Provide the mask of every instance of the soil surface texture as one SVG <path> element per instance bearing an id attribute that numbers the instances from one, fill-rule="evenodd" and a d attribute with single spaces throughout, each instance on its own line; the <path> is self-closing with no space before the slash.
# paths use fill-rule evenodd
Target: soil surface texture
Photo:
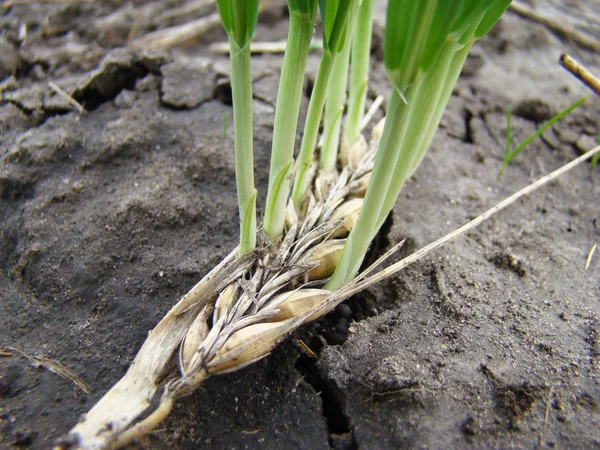
<path id="1" fill-rule="evenodd" d="M 149 332 L 177 300 L 237 244 L 238 224 L 234 174 L 232 113 L 227 56 L 210 53 L 209 44 L 227 39 L 218 26 L 174 49 L 159 48 L 147 35 L 215 13 L 211 6 L 192 8 L 194 2 L 133 1 L 129 2 L 3 2 L 0 10 L 0 260 L 0 448 L 49 449 L 124 373 Z M 299 330 L 267 358 L 237 373 L 211 378 L 195 393 L 179 401 L 165 425 L 132 447 L 136 448 L 287 449 L 508 448 L 600 448 L 600 249 L 585 268 L 592 247 L 600 242 L 600 169 L 584 164 L 390 279 L 347 301 L 326 317 Z M 401 257 L 444 235 L 524 186 L 595 146 L 599 135 L 600 99 L 557 64 L 560 52 L 568 52 L 600 76 L 600 55 L 508 11 L 491 33 L 474 46 L 427 157 L 404 190 L 372 253 L 381 252 L 402 239 L 408 239 Z M 264 205 L 275 102 L 282 54 L 257 54 L 253 58 L 256 178 L 260 205 Z M 600 36 L 600 6 L 596 0 L 540 0 L 529 3 L 539 12 L 594 36 Z M 589 100 L 527 147 L 498 179 L 505 146 L 507 107 L 513 107 L 513 145 L 517 145 L 547 119 L 585 95 Z M 260 18 L 256 40 L 276 41 L 286 38 L 287 18 L 283 2 L 273 0 Z M 378 5 L 369 99 L 389 94 L 381 57 L 385 5 Z M 310 90 L 319 59 L 318 51 L 310 55 L 306 87 Z M 316 360 L 301 350 L 300 339 L 318 356 Z"/>

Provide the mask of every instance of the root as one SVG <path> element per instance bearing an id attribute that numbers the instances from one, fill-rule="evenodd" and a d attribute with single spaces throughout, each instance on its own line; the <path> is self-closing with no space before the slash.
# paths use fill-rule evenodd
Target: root
<path id="1" fill-rule="evenodd" d="M 122 433 L 112 445 L 114 449 L 120 448 L 149 433 L 161 422 L 168 416 L 172 409 L 175 401 L 174 397 L 169 395 L 164 397 L 157 408 L 147 417 L 129 429 Z"/>

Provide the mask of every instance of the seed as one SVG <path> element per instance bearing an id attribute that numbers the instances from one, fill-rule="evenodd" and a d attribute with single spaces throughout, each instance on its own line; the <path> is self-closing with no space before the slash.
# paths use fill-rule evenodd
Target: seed
<path id="1" fill-rule="evenodd" d="M 308 262 L 319 262 L 319 265 L 310 270 L 307 275 L 309 281 L 324 279 L 330 277 L 333 273 L 340 259 L 345 242 L 344 240 L 328 240 L 315 247 L 308 259 Z"/>
<path id="2" fill-rule="evenodd" d="M 285 220 L 286 228 L 289 229 L 294 225 L 298 223 L 298 217 L 296 209 L 294 206 L 292 201 L 290 200 L 287 205 L 286 207 L 285 214 Z"/>
<path id="3" fill-rule="evenodd" d="M 351 196 L 359 197 L 363 198 L 365 196 L 369 181 L 370 180 L 371 172 L 369 172 L 361 177 L 353 183 L 350 192 Z"/>
<path id="4" fill-rule="evenodd" d="M 190 361 L 208 334 L 209 330 L 207 322 L 209 314 L 209 309 L 206 305 L 194 320 L 182 342 L 180 350 L 180 368 L 182 373 L 185 374 L 188 370 Z"/>
<path id="5" fill-rule="evenodd" d="M 232 334 L 214 358 L 209 362 L 207 366 L 210 373 L 222 372 L 240 368 L 266 356 L 278 343 L 284 339 L 287 335 L 295 326 L 295 321 L 289 321 L 270 323 L 261 323 L 248 326 Z"/>
<path id="6" fill-rule="evenodd" d="M 371 135 L 371 139 L 374 140 L 379 140 L 381 137 L 385 123 L 385 117 L 380 120 L 372 130 Z"/>
<path id="7" fill-rule="evenodd" d="M 215 303 L 214 312 L 214 316 L 213 321 L 217 322 L 221 316 L 228 314 L 232 306 L 237 299 L 238 295 L 238 290 L 239 286 L 237 282 L 233 282 L 226 287 L 219 295 Z"/>
<path id="8" fill-rule="evenodd" d="M 368 151 L 369 147 L 363 135 L 361 134 L 356 142 L 351 146 L 349 147 L 343 138 L 340 148 L 340 160 L 343 166 L 357 167 L 361 159 L 365 154 Z"/>
<path id="9" fill-rule="evenodd" d="M 337 171 L 329 172 L 319 171 L 319 173 L 315 179 L 314 184 L 314 188 L 315 198 L 319 201 L 325 201 L 331 189 L 337 180 L 338 176 Z"/>
<path id="10" fill-rule="evenodd" d="M 353 198 L 340 205 L 333 213 L 331 217 L 333 221 L 337 221 L 344 220 L 334 231 L 331 236 L 333 238 L 346 236 L 352 229 L 355 225 L 359 215 L 363 202 L 363 198 Z"/>
<path id="11" fill-rule="evenodd" d="M 272 321 L 282 321 L 293 317 L 297 317 L 312 309 L 321 303 L 331 292 L 326 290 L 318 289 L 299 289 L 294 291 L 281 294 L 274 298 L 272 302 L 269 306 L 269 309 L 278 309 L 279 313 L 268 320 Z M 311 321 L 317 318 L 311 316 L 305 321 Z"/>

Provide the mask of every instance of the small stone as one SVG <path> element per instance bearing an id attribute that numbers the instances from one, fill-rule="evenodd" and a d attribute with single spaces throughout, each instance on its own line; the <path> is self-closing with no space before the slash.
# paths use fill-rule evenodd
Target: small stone
<path id="1" fill-rule="evenodd" d="M 189 61 L 178 61 L 161 66 L 161 72 L 163 76 L 161 90 L 161 100 L 165 105 L 180 109 L 191 109 L 196 107 L 202 103 L 213 98 L 213 93 L 215 86 L 215 75 L 205 62 L 188 60 Z"/>
<path id="2" fill-rule="evenodd" d="M 80 181 L 75 181 L 72 186 L 73 191 L 77 193 L 82 190 L 84 186 L 83 185 Z"/>

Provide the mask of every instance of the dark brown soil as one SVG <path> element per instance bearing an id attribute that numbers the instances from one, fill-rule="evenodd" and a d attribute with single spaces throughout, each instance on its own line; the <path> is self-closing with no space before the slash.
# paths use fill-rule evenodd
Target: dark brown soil
<path id="1" fill-rule="evenodd" d="M 191 286 L 236 245 L 238 227 L 232 149 L 231 113 L 227 57 L 208 54 L 207 43 L 226 39 L 221 30 L 212 31 L 191 47 L 170 51 L 137 50 L 126 46 L 127 36 L 137 19 L 140 34 L 175 23 L 164 17 L 164 2 L 138 1 L 125 4 L 104 2 L 0 6 L 0 91 L 0 348 L 0 448 L 50 448 L 124 373 L 148 332 Z M 600 241 L 600 173 L 582 166 L 389 280 L 342 305 L 330 316 L 301 330 L 266 359 L 238 373 L 211 379 L 197 392 L 181 401 L 162 429 L 144 439 L 139 448 L 364 448 L 600 448 L 600 253 L 584 268 L 591 247 Z M 515 191 L 595 145 L 599 132 L 600 100 L 556 64 L 561 51 L 570 52 L 600 74 L 600 57 L 557 37 L 542 26 L 507 14 L 491 34 L 475 46 L 427 158 L 402 193 L 381 247 L 408 238 L 407 254 L 462 224 Z M 254 62 L 256 161 L 257 185 L 264 201 L 280 55 L 257 55 Z M 513 106 L 513 140 L 515 145 L 550 116 L 585 95 L 588 101 L 520 154 L 499 181 L 506 127 L 505 108 Z M 600 11 L 596 2 L 536 2 L 542 11 L 599 35 Z M 261 19 L 257 39 L 280 40 L 287 33 L 281 5 L 274 1 Z M 49 369 L 48 360 L 62 365 L 89 385 L 89 394 Z M 379 60 L 375 60 L 371 97 L 389 91 Z M 69 92 L 88 110 L 82 115 L 48 86 L 50 80 Z M 315 362 L 294 345 L 300 338 L 320 356 Z M 312 74 L 318 60 L 317 53 L 309 58 Z M 25 23 L 28 37 L 18 35 Z"/>

